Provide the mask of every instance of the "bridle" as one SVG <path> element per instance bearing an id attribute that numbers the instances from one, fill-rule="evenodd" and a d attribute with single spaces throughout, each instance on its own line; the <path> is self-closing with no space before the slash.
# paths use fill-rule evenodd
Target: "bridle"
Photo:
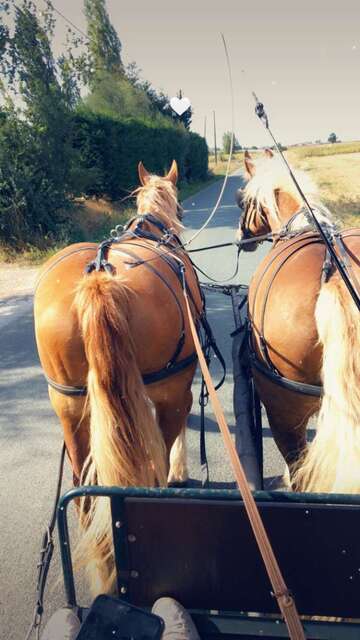
<path id="1" fill-rule="evenodd" d="M 269 225 L 267 219 L 266 214 L 262 206 L 257 205 L 255 198 L 250 199 L 247 208 L 245 205 L 244 190 L 238 190 L 237 197 L 237 204 L 242 211 L 240 215 L 239 226 L 243 239 L 246 240 L 250 238 L 254 238 L 254 242 L 256 242 L 256 235 L 250 231 L 250 224 L 256 222 L 256 226 L 260 225 L 262 227 L 270 231 Z M 258 221 L 256 221 L 256 217 L 258 217 Z"/>

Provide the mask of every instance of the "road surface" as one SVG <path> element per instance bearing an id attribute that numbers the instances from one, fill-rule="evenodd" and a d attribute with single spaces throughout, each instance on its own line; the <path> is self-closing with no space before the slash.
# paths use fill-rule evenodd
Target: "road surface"
<path id="1" fill-rule="evenodd" d="M 34 338 L 32 315 L 32 297 L 27 291 L 0 299 L 0 481 L 1 552 L 0 556 L 0 640 L 22 640 L 31 618 L 34 605 L 36 566 L 43 530 L 49 519 L 55 490 L 56 475 L 62 440 L 59 425 L 48 401 L 47 388 L 39 365 Z M 221 294 L 209 293 L 207 297 L 208 317 L 219 345 L 227 360 L 227 382 L 219 392 L 229 424 L 233 429 L 231 340 L 230 334 L 233 329 L 231 299 Z M 234 204 L 234 192 L 241 183 L 240 175 L 232 175 L 229 180 L 222 204 L 208 229 L 193 243 L 192 248 L 233 240 L 240 212 Z M 209 412 L 206 419 L 208 455 L 211 481 L 214 487 L 232 486 L 233 480 L 214 418 Z M 222 184 L 218 181 L 183 203 L 185 210 L 185 237 L 189 238 L 203 223 L 217 199 Z M 217 280 L 225 279 L 233 272 L 236 254 L 235 247 L 194 254 L 195 262 Z M 198 403 L 199 379 L 197 374 L 194 385 L 194 406 L 189 420 L 188 439 L 189 463 L 192 485 L 198 485 L 200 480 Z M 47 615 L 63 604 L 57 548 L 50 572 L 46 599 Z M 269 477 L 282 473 L 283 465 L 271 439 L 269 431 L 264 428 L 265 460 L 265 476 Z M 259 261 L 267 250 L 267 245 L 253 253 L 241 255 L 239 275 L 235 281 L 246 284 Z M 64 488 L 71 488 L 71 478 L 67 468 Z M 85 588 L 80 586 L 81 601 L 84 605 L 87 596 Z M 216 380 L 218 373 L 218 365 L 214 360 L 211 369 Z M 10 268 L 8 278 L 12 277 Z"/>

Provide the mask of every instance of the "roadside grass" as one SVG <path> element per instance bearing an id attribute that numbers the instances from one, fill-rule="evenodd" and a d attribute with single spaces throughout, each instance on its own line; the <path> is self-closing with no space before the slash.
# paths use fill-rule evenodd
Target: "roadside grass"
<path id="1" fill-rule="evenodd" d="M 207 179 L 203 181 L 185 182 L 180 183 L 178 191 L 178 197 L 180 204 L 184 200 L 194 195 L 214 182 L 215 182 L 221 178 L 221 176 L 209 174 Z"/>
<path id="2" fill-rule="evenodd" d="M 135 213 L 135 209 L 128 207 L 124 208 L 122 204 L 101 199 L 77 199 L 71 211 L 71 232 L 60 242 L 55 242 L 46 237 L 36 246 L 26 242 L 21 246 L 16 247 L 0 245 L 0 262 L 10 263 L 15 262 L 19 265 L 40 265 L 53 255 L 70 244 L 81 242 L 100 242 L 109 236 L 111 229 L 115 228 L 117 224 L 123 225 Z"/>
<path id="3" fill-rule="evenodd" d="M 212 154 L 209 155 L 209 172 L 218 179 L 225 176 L 227 168 L 228 160 L 228 154 L 218 152 L 217 162 L 215 162 L 215 156 Z M 230 166 L 230 173 L 241 168 L 243 164 L 243 152 L 237 152 L 232 155 L 232 160 Z"/>
<path id="4" fill-rule="evenodd" d="M 360 226 L 360 181 L 359 177 L 360 171 L 360 143 L 357 143 L 358 152 L 351 152 L 347 150 L 343 153 L 318 156 L 301 154 L 299 149 L 288 151 L 287 155 L 292 165 L 308 173 L 319 189 L 321 201 L 328 207 L 340 225 L 344 227 L 355 226 Z M 349 143 L 346 148 L 350 147 Z"/>

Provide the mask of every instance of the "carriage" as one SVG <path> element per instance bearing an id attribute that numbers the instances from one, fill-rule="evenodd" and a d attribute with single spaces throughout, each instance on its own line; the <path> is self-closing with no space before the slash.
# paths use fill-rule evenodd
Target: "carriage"
<path id="1" fill-rule="evenodd" d="M 251 355 L 247 330 L 248 324 L 245 312 L 248 297 L 246 287 L 238 286 L 226 290 L 232 297 L 234 313 L 233 351 L 235 382 L 235 414 L 241 426 L 237 448 L 253 488 L 255 501 L 289 588 L 286 592 L 276 593 L 266 573 L 247 517 L 248 509 L 245 498 L 236 491 L 221 491 L 208 489 L 130 488 L 121 489 L 113 486 L 78 486 L 60 499 L 57 514 L 67 607 L 78 609 L 80 617 L 86 617 L 86 609 L 77 602 L 67 516 L 67 505 L 75 500 L 96 510 L 97 500 L 111 504 L 111 526 L 106 532 L 105 552 L 114 559 L 116 589 L 121 600 L 148 609 L 159 596 L 173 596 L 192 612 L 201 637 L 262 638 L 288 637 L 286 626 L 277 612 L 280 599 L 285 609 L 296 601 L 298 612 L 303 618 L 304 635 L 291 637 L 315 639 L 355 638 L 359 636 L 359 627 L 354 620 L 360 618 L 358 587 L 360 579 L 360 553 L 357 533 L 360 522 L 360 496 L 331 493 L 281 493 L 264 491 L 262 481 L 262 438 L 259 402 L 253 381 L 247 374 Z M 104 246 L 91 268 L 111 270 L 111 264 L 104 259 Z M 50 387 L 60 386 L 48 376 Z M 238 411 L 239 405 L 248 407 L 246 413 Z M 192 288 L 184 286 L 184 293 Z M 86 507 L 81 514 L 86 516 Z"/>

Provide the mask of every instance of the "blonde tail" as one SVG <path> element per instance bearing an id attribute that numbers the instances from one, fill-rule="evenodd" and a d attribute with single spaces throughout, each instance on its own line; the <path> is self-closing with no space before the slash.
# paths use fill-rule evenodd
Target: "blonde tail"
<path id="1" fill-rule="evenodd" d="M 90 415 L 90 433 L 89 456 L 84 468 L 82 483 L 89 484 L 127 486 L 166 486 L 167 469 L 165 444 L 154 416 L 152 406 L 148 398 L 136 360 L 131 328 L 128 319 L 128 310 L 130 291 L 119 277 L 97 272 L 83 278 L 78 287 L 75 300 L 89 369 L 87 386 Z M 109 504 L 107 499 L 99 498 L 91 501 L 84 500 L 80 507 L 80 517 L 84 530 L 77 553 L 83 563 L 92 566 L 90 573 L 96 574 L 97 585 L 93 579 L 93 592 L 111 591 L 115 576 L 112 552 L 112 539 Z"/>
<path id="2" fill-rule="evenodd" d="M 360 318 L 359 313 L 344 284 L 338 277 L 334 277 L 327 283 L 322 286 L 318 299 L 315 312 L 318 334 L 323 347 L 323 366 L 322 370 L 324 393 L 318 418 L 316 435 L 293 479 L 296 488 L 302 491 L 346 493 L 360 493 Z"/>

